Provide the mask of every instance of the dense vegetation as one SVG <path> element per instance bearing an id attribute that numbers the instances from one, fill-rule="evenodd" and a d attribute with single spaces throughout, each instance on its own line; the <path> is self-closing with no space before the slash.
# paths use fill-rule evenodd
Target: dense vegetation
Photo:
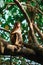
<path id="1" fill-rule="evenodd" d="M 24 43 L 28 44 L 29 41 L 29 39 L 28 39 L 28 31 L 30 31 L 30 28 L 29 25 L 28 25 L 29 23 L 27 22 L 28 20 L 26 20 L 27 18 L 24 16 L 24 14 L 20 8 L 20 7 L 18 7 L 18 5 L 13 0 L 0 0 L 0 37 L 1 37 L 7 41 L 9 42 L 12 42 L 10 41 L 10 34 L 7 32 L 3 30 L 1 30 L 1 28 L 4 28 L 4 29 L 11 31 L 12 30 L 15 23 L 17 21 L 21 23 L 22 35 L 23 36 L 23 41 Z M 33 21 L 33 23 L 35 23 L 35 25 L 37 25 L 37 26 L 40 30 L 41 33 L 42 33 L 42 37 L 40 37 L 41 35 L 40 35 L 36 32 L 36 30 L 34 31 L 34 34 L 37 38 L 38 41 L 43 46 L 43 0 L 29 0 L 29 1 L 28 0 L 16 0 L 19 1 L 22 6 L 24 9 L 26 11 L 32 22 Z M 13 56 L 9 58 L 6 58 L 6 56 L 2 56 L 1 54 L 0 57 L 2 57 L 0 58 L 0 65 L 1 63 L 3 64 L 3 63 L 6 63 L 4 65 L 6 64 L 7 65 L 7 64 L 11 64 L 13 62 L 15 65 L 28 65 L 33 63 L 33 65 L 35 65 L 35 62 L 26 59 L 22 57 L 14 57 Z M 39 65 L 37 62 L 36 65 Z M 9 61 L 11 62 L 9 63 Z M 3 57 L 5 57 L 3 58 Z M 20 60 L 22 60 L 20 61 Z M 6 62 L 6 61 L 8 61 Z M 32 42 L 33 43 L 33 42 Z M 8 57 L 8 56 L 7 56 Z M 8 62 L 8 63 L 7 62 Z M 12 64 L 13 65 L 13 64 Z"/>

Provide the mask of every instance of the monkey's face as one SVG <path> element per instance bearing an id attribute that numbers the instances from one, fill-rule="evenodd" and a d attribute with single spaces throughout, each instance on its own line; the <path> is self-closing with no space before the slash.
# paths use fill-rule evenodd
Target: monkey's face
<path id="1" fill-rule="evenodd" d="M 20 23 L 18 23 L 17 26 L 17 28 L 20 28 Z"/>

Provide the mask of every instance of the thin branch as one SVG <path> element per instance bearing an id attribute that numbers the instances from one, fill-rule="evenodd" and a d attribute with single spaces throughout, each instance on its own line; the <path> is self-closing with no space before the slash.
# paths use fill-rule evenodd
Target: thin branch
<path id="1" fill-rule="evenodd" d="M 43 12 L 38 8 L 35 9 L 38 11 L 43 15 Z M 39 7 L 39 3 L 38 0 L 34 1 L 36 0 L 33 0 L 34 3 L 35 1 L 37 5 L 36 6 L 38 5 Z"/>
<path id="2" fill-rule="evenodd" d="M 37 5 L 36 6 L 38 5 L 39 7 L 39 3 L 38 0 L 34 1 L 36 0 L 32 0 L 34 3 L 35 1 Z M 43 15 L 43 12 L 38 8 L 35 9 L 38 11 Z"/>
<path id="3" fill-rule="evenodd" d="M 38 25 L 33 24 L 34 29 L 37 31 L 42 40 L 43 40 L 43 33 L 41 33 L 40 29 L 36 26 Z"/>
<path id="4" fill-rule="evenodd" d="M 6 8 L 4 9 L 8 9 L 9 4 L 11 6 L 16 4 L 12 2 L 9 3 L 4 3 L 6 4 Z"/>
<path id="5" fill-rule="evenodd" d="M 27 6 L 31 8 L 31 7 L 35 10 L 36 10 L 42 14 L 43 16 L 43 13 L 40 9 L 35 7 L 28 4 L 22 4 L 26 6 Z"/>
<path id="6" fill-rule="evenodd" d="M 43 13 L 40 9 L 36 8 L 39 12 L 43 15 Z"/>
<path id="7" fill-rule="evenodd" d="M 0 30 L 2 30 L 6 32 L 11 33 L 10 31 L 5 29 L 1 27 L 0 26 Z"/>
<path id="8" fill-rule="evenodd" d="M 35 35 L 32 23 L 30 23 L 30 27 L 32 27 L 30 29 L 31 33 L 30 33 L 33 40 L 35 46 L 39 46 L 40 45 Z"/>
<path id="9" fill-rule="evenodd" d="M 11 5 L 15 5 L 15 3 L 13 2 L 7 3 L 7 2 L 4 4 Z"/>
<path id="10" fill-rule="evenodd" d="M 31 7 L 35 9 L 41 13 L 43 16 L 43 12 L 38 8 L 36 8 L 28 4 L 25 4 L 21 3 L 21 5 L 28 6 L 31 8 Z M 16 4 L 12 2 L 10 3 L 6 3 L 4 4 L 11 5 L 16 5 Z M 6 8 L 7 10 L 8 5 Z"/>

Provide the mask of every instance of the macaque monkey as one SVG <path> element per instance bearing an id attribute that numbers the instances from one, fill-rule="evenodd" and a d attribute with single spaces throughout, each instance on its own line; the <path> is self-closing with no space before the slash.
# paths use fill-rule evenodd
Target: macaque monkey
<path id="1" fill-rule="evenodd" d="M 6 32 L 10 33 L 10 36 L 12 44 L 15 44 L 15 40 L 16 42 L 18 38 L 19 42 L 24 41 L 22 39 L 21 28 L 20 22 L 16 22 L 13 29 L 12 30 L 12 31 L 7 30 L 3 28 L 0 28 L 0 30 L 6 31 Z"/>
<path id="2" fill-rule="evenodd" d="M 10 37 L 11 39 L 12 44 L 18 46 L 16 47 L 21 47 L 22 45 L 23 40 L 22 39 L 21 28 L 21 26 L 19 22 L 16 22 L 13 29 L 12 29 Z"/>
<path id="3" fill-rule="evenodd" d="M 10 40 L 11 40 L 12 45 L 7 45 L 7 48 L 9 48 L 10 47 L 10 49 L 12 48 L 13 49 L 15 47 L 15 50 L 17 48 L 18 49 L 18 52 L 22 46 L 22 43 L 23 43 L 22 34 L 21 34 L 21 25 L 20 25 L 20 22 L 16 22 L 13 29 L 12 29 L 11 33 L 10 31 L 8 31 L 10 33 Z M 1 30 L 3 30 L 7 32 L 7 30 L 3 29 L 3 28 L 0 28 Z M 12 47 L 13 47 L 13 48 Z"/>

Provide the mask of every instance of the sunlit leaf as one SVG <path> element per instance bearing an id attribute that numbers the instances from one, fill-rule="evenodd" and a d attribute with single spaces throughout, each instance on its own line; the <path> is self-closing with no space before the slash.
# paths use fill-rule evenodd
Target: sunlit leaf
<path id="1" fill-rule="evenodd" d="M 8 30 L 9 30 L 9 26 L 7 25 L 5 25 L 5 29 Z"/>

